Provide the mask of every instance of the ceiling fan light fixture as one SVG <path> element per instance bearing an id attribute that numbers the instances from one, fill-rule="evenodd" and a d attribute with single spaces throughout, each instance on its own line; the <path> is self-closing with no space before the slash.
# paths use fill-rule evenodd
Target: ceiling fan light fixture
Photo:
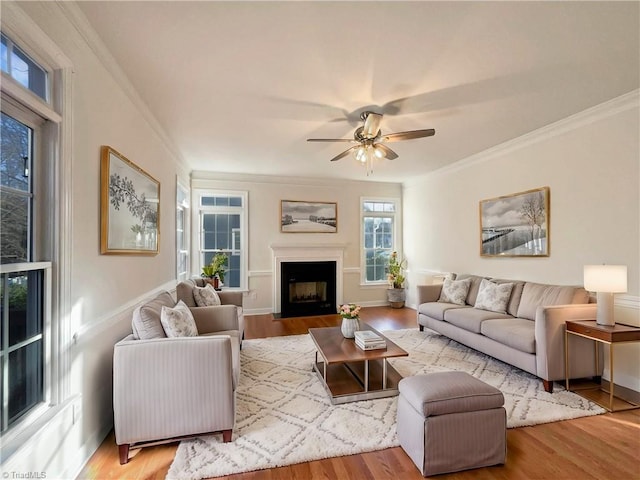
<path id="1" fill-rule="evenodd" d="M 374 161 L 384 158 L 388 160 L 393 160 L 398 158 L 398 154 L 384 144 L 387 142 L 395 142 L 403 140 L 408 140 L 432 136 L 436 133 L 434 129 L 426 129 L 409 131 L 387 134 L 383 136 L 379 127 L 383 116 L 381 113 L 377 113 L 370 111 L 365 111 L 360 114 L 364 124 L 356 129 L 353 136 L 353 140 L 344 138 L 336 139 L 319 138 L 317 139 L 306 139 L 310 142 L 350 142 L 356 144 L 331 159 L 331 163 L 353 154 L 356 161 L 357 161 L 366 168 L 367 176 L 373 173 L 373 165 Z"/>
<path id="2" fill-rule="evenodd" d="M 365 167 L 367 176 L 373 173 L 373 162 L 378 156 L 377 150 L 371 145 L 364 144 L 366 145 L 362 145 L 354 151 L 354 157 L 361 165 Z"/>
<path id="3" fill-rule="evenodd" d="M 367 151 L 365 146 L 361 146 L 353 152 L 356 160 L 362 163 L 365 163 L 367 159 Z"/>

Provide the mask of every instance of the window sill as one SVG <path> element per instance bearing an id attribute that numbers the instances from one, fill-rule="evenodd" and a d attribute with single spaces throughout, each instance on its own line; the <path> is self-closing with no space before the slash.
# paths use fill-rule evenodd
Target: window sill
<path id="1" fill-rule="evenodd" d="M 386 282 L 379 282 L 375 283 L 371 282 L 363 283 L 361 281 L 360 286 L 361 288 L 370 289 L 388 289 L 390 285 Z"/>

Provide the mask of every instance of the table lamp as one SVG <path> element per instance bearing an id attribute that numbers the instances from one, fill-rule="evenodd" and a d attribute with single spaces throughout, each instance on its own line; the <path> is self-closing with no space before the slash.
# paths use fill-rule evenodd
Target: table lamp
<path id="1" fill-rule="evenodd" d="M 623 293 L 627 291 L 627 266 L 623 265 L 584 265 L 584 289 L 597 293 L 597 309 L 596 320 L 597 324 L 611 326 L 615 325 L 613 311 L 614 297 L 614 293 Z"/>

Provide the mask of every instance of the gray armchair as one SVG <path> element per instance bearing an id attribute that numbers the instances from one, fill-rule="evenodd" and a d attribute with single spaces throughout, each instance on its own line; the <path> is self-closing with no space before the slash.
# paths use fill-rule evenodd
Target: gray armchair
<path id="1" fill-rule="evenodd" d="M 201 287 L 205 286 L 205 280 L 201 278 L 193 278 L 179 283 L 176 288 L 176 295 L 178 300 L 182 300 L 191 310 L 195 315 L 198 310 L 204 308 L 211 308 L 209 307 L 198 307 L 194 298 L 193 291 L 196 286 Z M 238 329 L 240 333 L 240 341 L 244 338 L 243 296 L 242 292 L 222 290 L 217 292 L 222 305 L 232 305 L 236 306 L 238 322 Z"/>
<path id="2" fill-rule="evenodd" d="M 128 462 L 130 449 L 205 434 L 222 433 L 224 442 L 231 441 L 235 417 L 235 392 L 240 370 L 239 351 L 240 335 L 238 327 L 237 309 L 235 305 L 196 308 L 192 310 L 198 330 L 199 337 L 164 338 L 159 314 L 163 305 L 173 307 L 175 302 L 167 291 L 138 307 L 134 315 L 133 332 L 114 346 L 113 394 L 114 404 L 114 427 L 121 465 Z"/>

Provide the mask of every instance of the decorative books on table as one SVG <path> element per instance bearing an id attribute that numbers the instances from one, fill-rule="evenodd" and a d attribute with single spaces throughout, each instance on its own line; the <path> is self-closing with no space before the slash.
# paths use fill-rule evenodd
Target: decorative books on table
<path id="1" fill-rule="evenodd" d="M 356 346 L 363 350 L 386 349 L 386 343 L 385 339 L 376 333 L 368 330 L 358 331 L 354 332 Z"/>

